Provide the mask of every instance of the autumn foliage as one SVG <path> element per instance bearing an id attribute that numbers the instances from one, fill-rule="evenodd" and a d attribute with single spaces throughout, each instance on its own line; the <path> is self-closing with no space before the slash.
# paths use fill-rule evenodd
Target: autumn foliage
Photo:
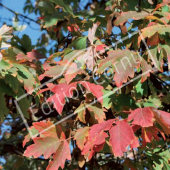
<path id="1" fill-rule="evenodd" d="M 95 0 L 85 5 L 77 0 L 70 1 L 62 0 L 38 0 L 34 12 L 39 12 L 40 16 L 36 22 L 40 25 L 41 30 L 45 30 L 47 34 L 43 34 L 36 46 L 32 45 L 28 36 L 18 37 L 12 35 L 12 27 L 3 25 L 0 30 L 1 53 L 0 58 L 0 118 L 2 126 L 9 118 L 12 119 L 10 131 L 2 137 L 2 155 L 7 161 L 1 166 L 7 169 L 11 166 L 9 156 L 12 156 L 13 163 L 22 160 L 22 164 L 16 164 L 15 169 L 21 169 L 27 167 L 26 169 L 44 169 L 48 170 L 69 169 L 99 169 L 103 170 L 116 169 L 153 169 L 157 170 L 170 169 L 169 137 L 170 133 L 170 86 L 169 82 L 170 58 L 170 0 L 141 0 L 99 1 Z M 43 45 L 51 41 L 56 43 L 48 52 Z M 28 126 L 24 127 L 26 122 Z"/>

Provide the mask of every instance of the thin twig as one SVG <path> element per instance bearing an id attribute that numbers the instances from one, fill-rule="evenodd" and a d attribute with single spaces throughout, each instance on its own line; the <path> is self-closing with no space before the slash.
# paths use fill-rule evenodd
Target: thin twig
<path id="1" fill-rule="evenodd" d="M 27 16 L 14 11 L 14 10 L 11 9 L 1 3 L 0 2 L 0 6 L 4 7 L 6 9 L 12 13 L 18 16 L 20 16 L 33 22 L 37 24 L 39 24 L 37 21 L 31 18 L 27 17 Z"/>

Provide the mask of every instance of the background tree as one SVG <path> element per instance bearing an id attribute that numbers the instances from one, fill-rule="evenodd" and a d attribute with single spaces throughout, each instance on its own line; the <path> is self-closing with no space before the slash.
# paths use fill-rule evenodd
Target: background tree
<path id="1" fill-rule="evenodd" d="M 22 169 L 45 169 L 49 170 L 66 169 L 165 169 L 170 169 L 169 161 L 170 157 L 169 148 L 170 121 L 169 106 L 169 86 L 170 44 L 169 39 L 170 27 L 169 23 L 170 17 L 169 8 L 170 2 L 166 0 L 113 0 L 107 1 L 103 0 L 85 1 L 74 0 L 70 1 L 62 0 L 37 0 L 35 4 L 28 0 L 25 4 L 24 10 L 41 15 L 37 20 L 16 12 L 4 5 L 2 0 L 0 5 L 15 15 L 15 25 L 3 25 L 0 30 L 1 53 L 0 58 L 0 111 L 1 129 L 0 152 L 1 169 L 17 170 Z M 17 25 L 17 21 L 22 21 L 31 27 L 31 22 L 40 25 L 40 30 L 45 32 L 39 39 L 36 45 L 32 45 L 29 36 L 25 35 L 21 38 L 11 31 L 20 31 L 24 28 Z M 32 140 L 21 117 L 21 111 L 28 124 L 30 132 L 35 136 Z M 15 99 L 18 99 L 19 111 L 16 106 Z M 21 101 L 20 96 L 27 94 Z M 51 44 L 50 49 L 45 46 Z"/>

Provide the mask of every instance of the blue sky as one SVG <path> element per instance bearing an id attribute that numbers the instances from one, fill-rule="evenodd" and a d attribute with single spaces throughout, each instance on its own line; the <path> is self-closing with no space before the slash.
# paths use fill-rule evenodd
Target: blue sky
<path id="1" fill-rule="evenodd" d="M 1 3 L 11 9 L 17 12 L 27 16 L 35 20 L 37 20 L 37 19 L 39 16 L 32 13 L 32 14 L 27 13 L 29 12 L 24 13 L 23 9 L 24 7 L 24 3 L 27 1 L 25 0 L 2 0 Z M 40 36 L 42 33 L 42 32 L 39 25 L 33 22 L 31 22 L 31 26 L 35 29 L 31 29 L 28 25 L 27 27 L 24 31 L 20 32 L 16 32 L 14 33 L 19 35 L 19 37 L 22 37 L 23 34 L 28 34 L 31 39 L 33 44 L 35 44 L 37 40 Z M 6 20 L 10 19 L 10 20 L 14 18 L 15 16 L 14 14 L 10 12 L 6 9 L 2 7 L 1 6 L 0 11 L 1 15 L 0 16 L 2 19 L 0 23 L 0 26 L 2 26 L 4 22 L 5 21 L 8 25 L 12 25 L 12 22 Z M 22 25 L 22 22 L 19 22 L 19 25 Z M 36 1 L 32 0 L 33 3 Z"/>

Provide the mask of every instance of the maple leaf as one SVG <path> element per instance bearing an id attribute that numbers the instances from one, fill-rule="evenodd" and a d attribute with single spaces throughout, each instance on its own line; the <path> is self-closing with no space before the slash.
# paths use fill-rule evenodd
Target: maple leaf
<path id="1" fill-rule="evenodd" d="M 54 104 L 54 108 L 59 112 L 57 113 L 61 114 L 64 106 L 66 102 L 65 99 L 65 97 L 69 97 L 71 98 L 73 94 L 73 90 L 75 90 L 77 86 L 77 83 L 73 83 L 68 85 L 69 84 L 64 83 L 60 83 L 62 84 L 59 84 L 55 86 L 50 90 L 54 93 L 56 93 L 53 96 L 49 97 L 47 101 L 49 102 L 53 102 Z"/>
<path id="2" fill-rule="evenodd" d="M 60 166 L 63 170 L 65 163 L 66 159 L 69 160 L 71 160 L 71 155 L 69 146 L 67 142 L 67 141 L 64 140 L 64 142 L 63 140 L 57 150 L 53 156 L 53 161 L 50 161 L 48 166 L 46 170 L 57 170 Z"/>
<path id="3" fill-rule="evenodd" d="M 149 15 L 149 13 L 144 11 L 140 12 L 133 11 L 130 11 L 126 12 L 122 12 L 120 16 L 119 15 L 115 21 L 114 20 L 114 25 L 119 26 L 117 25 L 122 25 L 129 19 L 138 20 L 143 18 Z"/>
<path id="4" fill-rule="evenodd" d="M 89 132 L 89 139 L 85 145 L 84 146 L 81 154 L 85 156 L 85 157 L 88 161 L 94 156 L 95 152 L 97 152 L 101 150 L 102 150 L 103 147 L 105 143 L 105 138 L 109 136 L 108 135 L 105 131 L 110 129 L 114 121 L 115 120 L 109 120 L 104 122 L 103 122 L 92 126 Z"/>
<path id="5" fill-rule="evenodd" d="M 85 128 L 78 129 L 76 133 L 74 138 L 76 141 L 78 147 L 82 150 L 84 146 L 84 145 L 86 142 L 88 138 L 89 134 L 89 127 L 83 127 Z"/>
<path id="6" fill-rule="evenodd" d="M 147 1 L 151 4 L 155 4 L 153 2 L 153 0 L 149 0 Z"/>
<path id="7" fill-rule="evenodd" d="M 67 26 L 68 31 L 73 32 L 73 31 L 78 32 L 79 28 L 80 29 L 78 25 L 76 24 L 72 24 L 69 26 Z"/>
<path id="8" fill-rule="evenodd" d="M 135 135 L 135 137 L 131 144 L 130 145 L 131 148 L 138 148 L 140 146 L 139 141 L 139 140 Z"/>
<path id="9" fill-rule="evenodd" d="M 5 43 L 8 41 L 13 37 L 12 32 L 13 32 L 13 28 L 11 27 L 6 26 L 8 25 L 3 25 L 0 29 L 0 39 L 1 43 L 0 47 L 2 48 L 6 48 L 11 46 L 12 45 Z"/>
<path id="10" fill-rule="evenodd" d="M 61 72 L 64 67 L 65 66 L 57 65 L 56 66 L 52 66 L 47 68 L 45 72 L 39 76 L 39 80 L 41 80 L 45 77 L 53 77 L 54 78 L 61 75 L 62 72 Z"/>
<path id="11" fill-rule="evenodd" d="M 46 136 L 44 137 L 49 137 L 47 136 L 52 137 L 56 137 L 57 138 L 56 128 L 55 127 L 53 123 L 49 121 L 45 122 L 41 121 L 42 122 L 37 122 L 33 123 L 33 127 L 37 130 L 38 130 L 39 134 L 40 132 L 42 136 L 40 137 Z"/>
<path id="12" fill-rule="evenodd" d="M 148 71 L 152 69 L 151 65 L 150 65 L 142 58 L 142 59 L 141 63 L 142 71 L 144 74 L 142 74 L 141 83 L 145 81 L 146 80 L 148 80 L 146 79 L 150 76 L 150 72 L 149 72 Z M 149 73 L 146 74 L 145 74 L 147 71 Z"/>
<path id="13" fill-rule="evenodd" d="M 141 136 L 143 140 L 142 141 L 142 145 L 143 147 L 146 146 L 147 143 L 151 143 L 151 141 L 155 138 L 157 140 L 159 140 L 159 137 L 157 136 L 158 132 L 157 128 L 154 126 L 153 127 L 143 128 L 142 129 L 142 135 Z"/>
<path id="14" fill-rule="evenodd" d="M 153 122 L 154 114 L 153 114 L 151 109 L 148 107 L 144 107 L 146 108 L 139 108 L 131 112 L 132 113 L 128 116 L 128 120 L 133 120 L 133 122 L 131 123 L 138 125 L 140 125 L 142 127 L 148 127 L 153 126 Z"/>
<path id="15" fill-rule="evenodd" d="M 98 22 L 94 24 L 93 25 L 92 30 L 90 27 L 88 33 L 88 38 L 92 46 L 93 44 L 93 43 L 95 35 L 97 28 L 98 27 L 100 23 Z"/>
<path id="16" fill-rule="evenodd" d="M 152 107 L 146 107 L 144 108 L 139 108 L 131 112 L 131 113 L 128 118 L 128 120 L 132 120 L 133 118 L 133 124 L 139 125 L 143 127 L 148 127 L 153 126 L 153 121 L 155 121 L 159 124 L 167 135 L 170 134 L 170 113 L 168 113 L 164 111 L 158 110 Z"/>
<path id="17" fill-rule="evenodd" d="M 98 152 L 103 149 L 104 145 L 104 143 L 103 143 L 99 145 L 94 145 L 92 142 L 88 141 L 84 147 L 82 153 L 81 151 L 82 156 L 83 154 L 86 159 L 86 161 L 92 160 L 91 159 L 94 155 L 97 151 Z"/>
<path id="18" fill-rule="evenodd" d="M 64 106 L 66 102 L 65 99 L 67 97 L 71 98 L 73 95 L 73 91 L 76 90 L 77 84 L 77 83 L 82 85 L 88 90 L 102 103 L 103 102 L 102 95 L 103 97 L 103 93 L 102 91 L 103 87 L 102 86 L 91 83 L 84 81 L 80 82 L 79 80 L 79 82 L 75 82 L 70 84 L 62 83 L 57 85 L 51 86 L 50 90 L 54 93 L 56 93 L 53 96 L 49 97 L 47 101 L 49 102 L 53 102 L 54 104 L 54 108 L 59 112 L 57 113 L 61 114 Z M 48 87 L 45 91 L 49 89 Z M 44 92 L 44 89 L 43 90 Z"/>
<path id="19" fill-rule="evenodd" d="M 120 122 L 116 122 L 116 125 L 112 127 L 109 131 L 110 135 L 110 139 L 109 142 L 112 148 L 112 150 L 114 154 L 114 155 L 119 157 L 123 156 L 123 152 L 125 152 L 127 147 L 127 146 L 131 144 L 135 138 L 132 128 L 127 122 L 123 121 L 118 121 Z"/>
<path id="20" fill-rule="evenodd" d="M 68 84 L 79 74 L 81 75 L 84 74 L 86 75 L 86 72 L 82 69 L 78 67 L 76 63 L 72 63 L 70 67 L 69 67 L 64 75 L 66 80 Z"/>
<path id="21" fill-rule="evenodd" d="M 105 142 L 105 137 L 106 139 L 107 135 L 104 131 L 109 130 L 114 122 L 114 121 L 112 118 L 111 120 L 105 121 L 103 122 L 92 126 L 89 132 L 89 141 L 93 141 L 94 144 L 99 145 Z"/>
<path id="22" fill-rule="evenodd" d="M 160 45 L 159 43 L 159 52 L 162 48 L 163 49 L 166 51 L 168 63 L 168 68 L 170 71 L 170 47 L 167 45 Z"/>
<path id="23" fill-rule="evenodd" d="M 102 108 L 101 105 L 100 105 L 96 103 L 95 104 L 88 106 L 87 107 L 87 108 L 92 116 L 93 118 L 94 116 L 96 120 L 100 123 L 104 121 L 104 119 L 106 119 L 105 113 L 104 113 Z"/>
<path id="24" fill-rule="evenodd" d="M 35 134 L 36 136 L 40 135 L 38 134 L 41 133 L 40 136 L 41 137 L 53 137 L 58 138 L 57 134 L 56 129 L 53 123 L 49 121 L 45 122 L 43 121 L 39 121 L 41 122 L 35 122 L 34 121 L 33 126 L 30 127 L 29 131 L 31 131 L 31 133 L 35 138 Z M 31 138 L 30 134 L 29 134 L 25 136 L 23 143 L 23 147 L 25 146 L 27 142 L 29 142 Z"/>
<path id="25" fill-rule="evenodd" d="M 27 142 L 29 142 L 32 137 L 31 138 L 30 134 L 29 134 L 25 136 L 23 142 L 23 148 L 25 146 Z M 32 125 L 29 130 L 29 132 L 30 130 L 32 135 L 36 135 L 37 134 L 38 136 L 38 131 L 39 130 L 35 129 Z"/>
<path id="26" fill-rule="evenodd" d="M 120 16 L 120 13 L 118 12 L 114 12 L 111 14 L 110 15 L 108 18 L 107 23 L 107 27 L 106 25 L 108 35 L 109 35 L 113 32 L 112 31 L 114 24 L 113 23 L 118 16 Z"/>
<path id="27" fill-rule="evenodd" d="M 86 108 L 84 104 L 81 104 L 75 111 L 74 113 L 77 114 L 75 113 L 79 114 L 77 116 L 77 120 L 78 118 L 81 122 L 86 123 L 85 116 L 86 112 Z"/>
<path id="28" fill-rule="evenodd" d="M 97 28 L 99 25 L 98 21 L 97 23 L 93 24 L 92 30 L 90 27 L 88 34 L 88 38 L 90 42 L 91 46 L 89 47 L 88 48 L 86 52 L 84 52 L 86 53 L 82 55 L 77 58 L 78 62 L 79 61 L 83 60 L 85 64 L 86 64 L 88 69 L 92 71 L 94 67 L 94 66 L 96 63 L 95 59 L 96 53 L 95 47 L 94 47 L 93 43 L 95 35 L 95 33 L 97 29 Z"/>
<path id="29" fill-rule="evenodd" d="M 20 62 L 30 61 L 31 63 L 34 59 L 35 60 L 45 59 L 46 57 L 42 54 L 38 52 L 38 51 L 33 49 L 32 51 L 27 53 L 27 55 L 26 55 L 23 53 L 19 53 L 16 57 L 17 60 L 22 60 Z"/>
<path id="30" fill-rule="evenodd" d="M 158 46 L 154 46 L 152 47 L 151 47 L 150 51 L 152 55 L 152 58 L 151 58 L 155 66 L 158 70 L 162 72 L 163 70 L 163 66 L 162 68 L 163 64 L 163 56 L 162 55 L 158 55 Z"/>
<path id="31" fill-rule="evenodd" d="M 159 38 L 159 34 L 156 32 L 154 35 L 149 38 L 148 37 L 147 44 L 149 46 L 159 45 L 157 44 L 160 42 Z"/>
<path id="32" fill-rule="evenodd" d="M 134 51 L 124 50 L 113 50 L 108 53 L 108 57 L 100 62 L 99 67 L 99 73 L 103 73 L 105 69 L 112 65 L 114 66 L 113 72 L 114 70 L 115 74 L 113 79 L 114 79 L 117 86 L 120 87 L 122 84 L 123 83 L 127 82 L 128 77 L 129 77 L 133 78 L 134 74 L 134 67 L 138 68 L 140 66 L 141 60 L 137 53 L 133 52 Z"/>
<path id="33" fill-rule="evenodd" d="M 165 133 L 168 135 L 170 134 L 170 113 L 164 112 L 166 111 L 156 110 L 155 108 L 151 108 L 153 112 L 155 120 L 159 123 Z"/>
<path id="34" fill-rule="evenodd" d="M 145 28 L 141 30 L 141 34 L 138 39 L 138 45 L 139 45 L 143 37 L 145 40 L 146 37 L 150 38 L 152 36 L 156 33 L 158 32 L 160 34 L 164 34 L 166 32 L 170 32 L 170 26 L 168 25 L 164 25 L 156 24 L 158 25 L 153 25 Z"/>
<path id="35" fill-rule="evenodd" d="M 24 156 L 30 157 L 31 156 L 35 157 L 33 158 L 38 158 L 39 156 L 44 155 L 44 158 L 47 159 L 55 152 L 60 145 L 60 140 L 58 138 L 52 137 L 38 137 L 33 139 L 35 144 L 32 145 L 27 147 L 26 152 L 25 150 Z"/>
<path id="36" fill-rule="evenodd" d="M 102 90 L 103 90 L 103 86 L 94 84 L 86 81 L 81 81 L 83 82 L 79 82 L 79 84 L 83 85 L 86 89 L 90 91 L 98 100 L 102 105 L 103 102 L 103 94 L 104 94 Z"/>

